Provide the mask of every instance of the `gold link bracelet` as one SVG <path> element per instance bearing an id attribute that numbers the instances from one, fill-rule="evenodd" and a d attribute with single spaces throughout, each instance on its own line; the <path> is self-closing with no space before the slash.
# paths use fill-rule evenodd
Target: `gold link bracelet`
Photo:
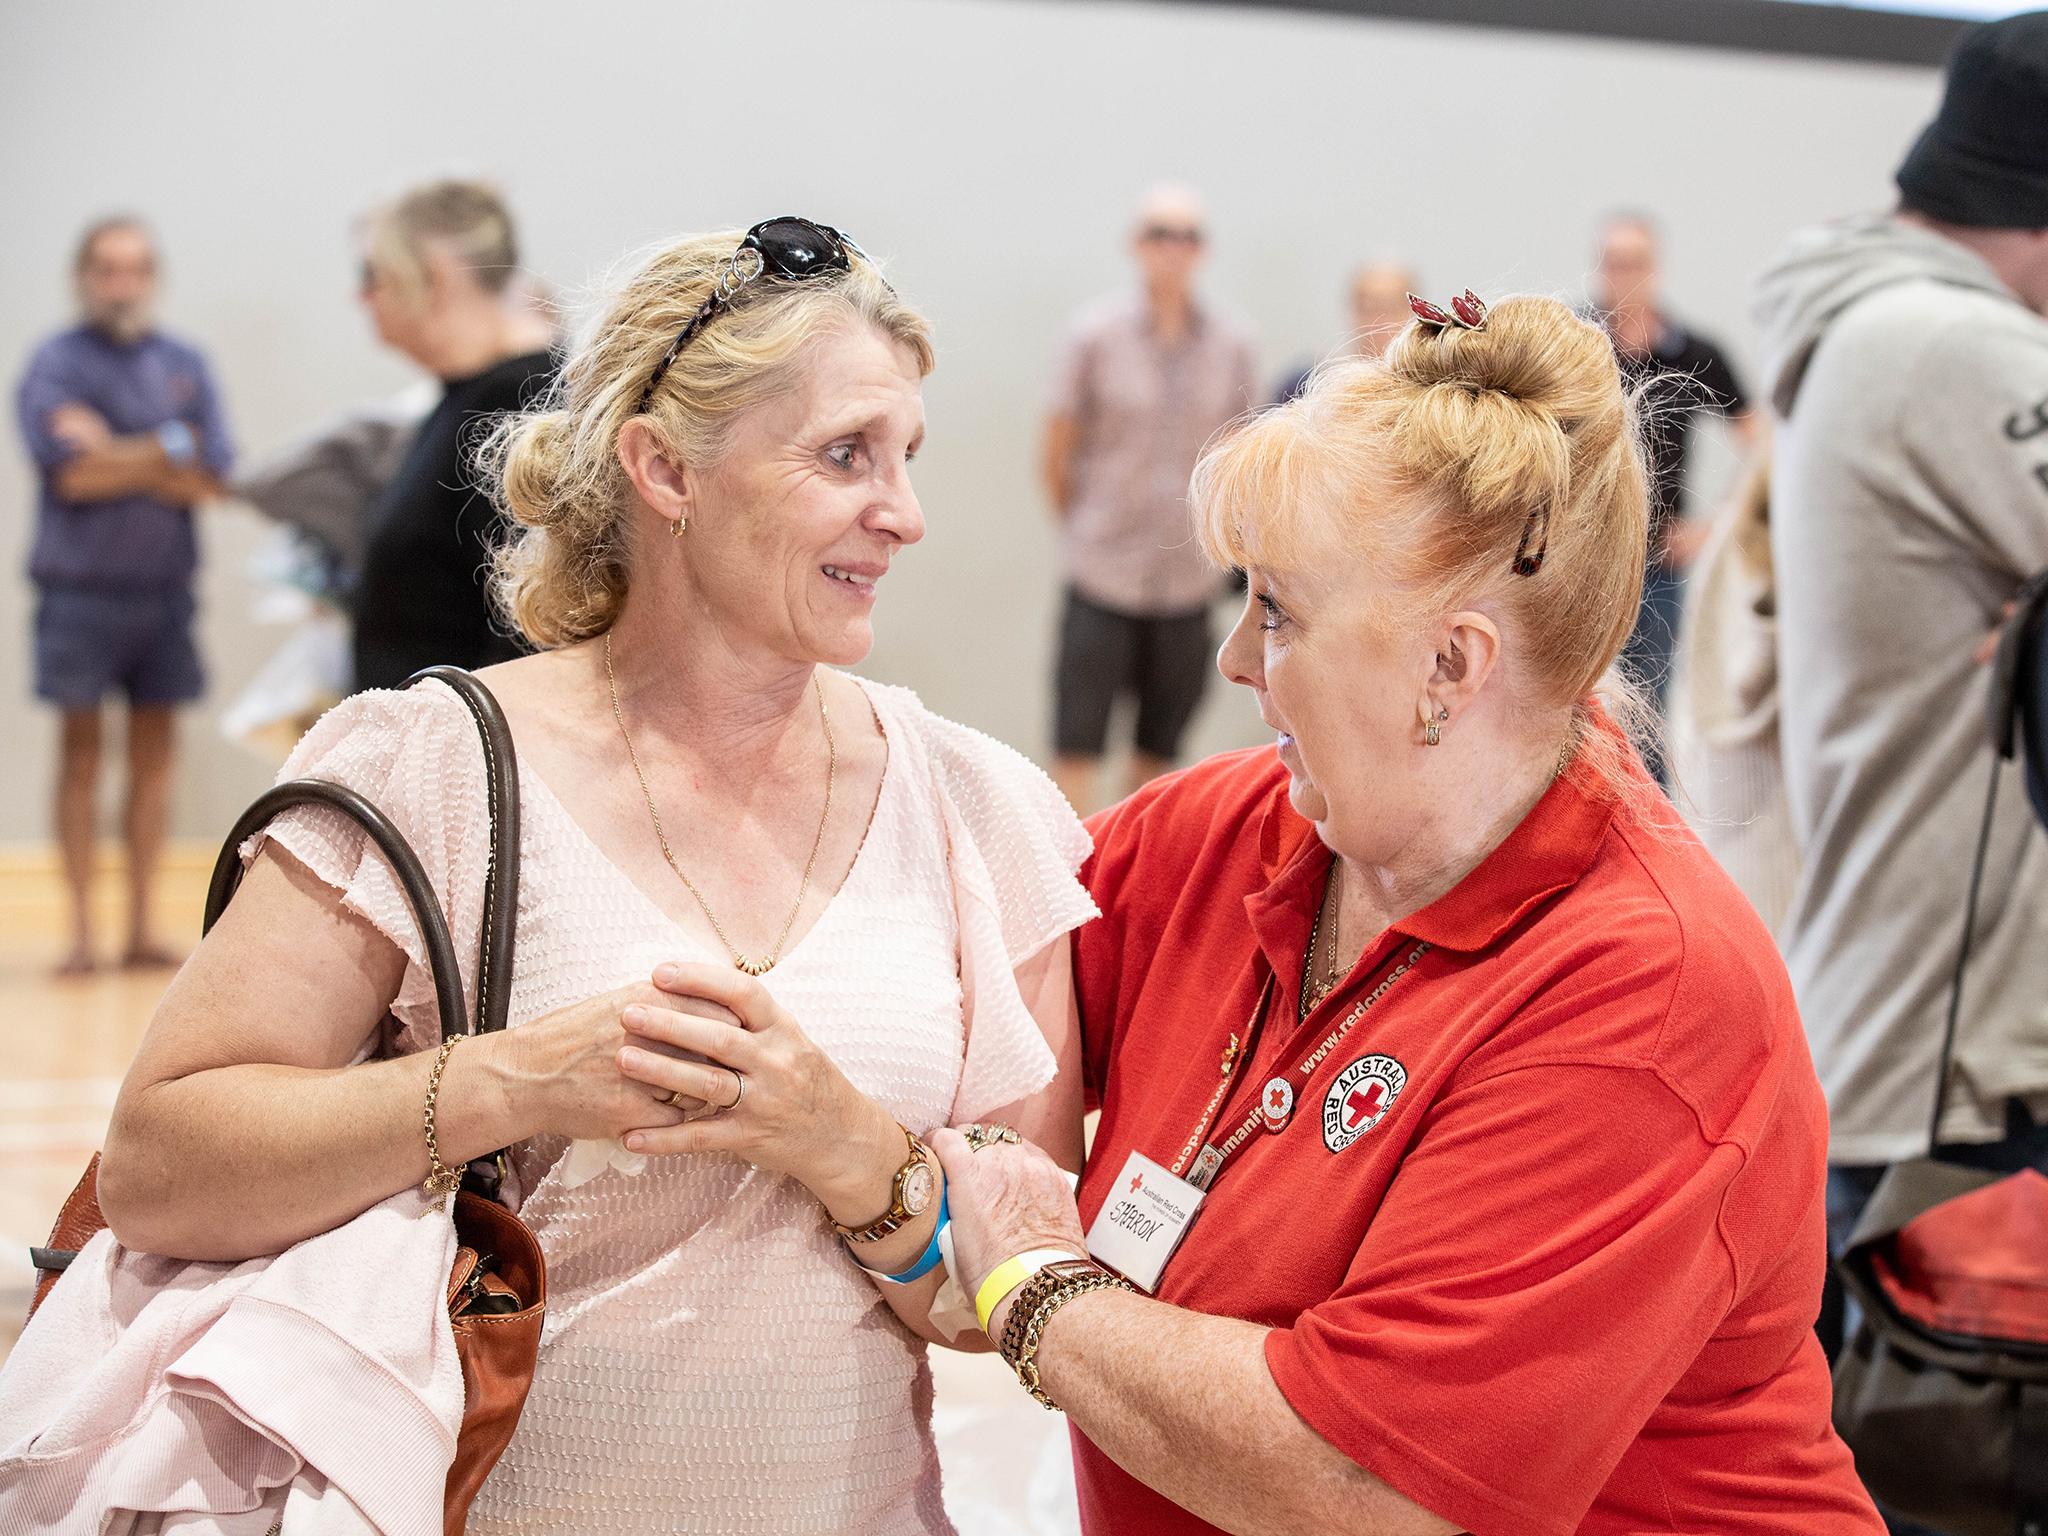
<path id="1" fill-rule="evenodd" d="M 1042 1343 L 1044 1331 L 1053 1315 L 1068 1302 L 1091 1291 L 1106 1289 L 1134 1290 L 1129 1281 L 1103 1268 L 1091 1273 L 1067 1279 L 1039 1300 L 1025 1327 L 1013 1366 L 1020 1381 L 1032 1398 L 1049 1410 L 1059 1411 L 1059 1406 L 1043 1389 L 1035 1357 Z"/>
<path id="2" fill-rule="evenodd" d="M 462 1171 L 446 1166 L 442 1161 L 438 1147 L 436 1119 L 438 1092 L 446 1063 L 453 1049 L 463 1037 L 457 1036 L 444 1042 L 440 1048 L 430 1074 L 423 1117 L 423 1125 L 430 1166 L 429 1173 L 422 1186 L 426 1193 L 438 1197 L 454 1192 L 461 1183 Z"/>

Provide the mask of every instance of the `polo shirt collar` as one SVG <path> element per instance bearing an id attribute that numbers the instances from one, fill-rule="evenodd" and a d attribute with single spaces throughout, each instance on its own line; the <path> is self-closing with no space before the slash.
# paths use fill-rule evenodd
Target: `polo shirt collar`
<path id="1" fill-rule="evenodd" d="M 1583 763 L 1575 762 L 1544 794 L 1511 833 L 1451 890 L 1388 931 L 1450 951 L 1470 953 L 1484 950 L 1539 903 L 1576 883 L 1591 865 L 1614 812 L 1613 799 L 1594 783 Z M 1288 801 L 1283 778 L 1262 822 L 1260 850 L 1267 886 L 1245 898 L 1247 912 L 1269 964 L 1283 978 L 1297 974 L 1333 855 Z"/>

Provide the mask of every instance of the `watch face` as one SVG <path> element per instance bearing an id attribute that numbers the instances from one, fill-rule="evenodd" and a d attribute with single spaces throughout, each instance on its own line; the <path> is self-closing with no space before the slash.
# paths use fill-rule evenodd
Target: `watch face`
<path id="1" fill-rule="evenodd" d="M 901 1197 L 902 1205 L 907 1214 L 913 1216 L 922 1214 L 931 1204 L 935 1187 L 935 1177 L 930 1165 L 920 1162 L 905 1174 Z"/>

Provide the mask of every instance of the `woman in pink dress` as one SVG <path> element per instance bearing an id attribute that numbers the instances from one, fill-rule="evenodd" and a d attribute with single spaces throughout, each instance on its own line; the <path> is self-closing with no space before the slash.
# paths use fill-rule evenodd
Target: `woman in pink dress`
<path id="1" fill-rule="evenodd" d="M 499 599 L 540 652 L 483 672 L 513 727 L 524 806 L 512 1028 L 458 1043 L 445 1056 L 433 1118 L 446 1165 L 513 1145 L 515 1181 L 550 1268 L 548 1327 L 520 1429 L 472 1509 L 473 1532 L 945 1532 L 926 1367 L 942 1177 L 920 1138 L 929 1128 L 997 1116 L 1078 1161 L 1078 1083 L 1054 1079 L 1069 995 L 1065 935 L 1094 912 L 1075 876 L 1089 841 L 1048 780 L 1013 751 L 843 670 L 869 652 L 878 583 L 925 528 L 908 469 L 925 433 L 920 386 L 934 359 L 925 323 L 836 230 L 791 219 L 669 245 L 627 282 L 565 372 L 552 408 L 501 424 L 489 448 L 508 517 L 520 526 L 495 571 Z M 429 1175 L 422 1123 L 437 1036 L 431 977 L 396 881 L 349 824 L 311 809 L 273 823 L 233 904 L 170 990 L 127 1077 L 99 1174 L 105 1214 L 125 1245 L 189 1259 L 244 1259 L 333 1228 Z M 355 696 L 315 725 L 283 772 L 345 781 L 392 815 L 422 858 L 459 934 L 477 932 L 487 844 L 482 749 L 465 707 L 443 687 Z M 684 1020 L 703 1052 L 659 1043 Z"/>

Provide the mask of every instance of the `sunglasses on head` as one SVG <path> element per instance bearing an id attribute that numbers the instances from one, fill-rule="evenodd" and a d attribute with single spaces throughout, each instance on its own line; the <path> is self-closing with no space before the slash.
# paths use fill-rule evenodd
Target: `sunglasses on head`
<path id="1" fill-rule="evenodd" d="M 851 254 L 869 259 L 851 238 L 831 227 L 798 217 L 786 216 L 762 222 L 750 228 L 716 280 L 712 294 L 684 326 L 656 366 L 636 405 L 636 414 L 646 410 L 658 386 L 682 349 L 747 287 L 766 276 L 792 282 L 849 270 Z"/>
<path id="2" fill-rule="evenodd" d="M 1151 224 L 1141 228 L 1140 239 L 1149 243 L 1175 243 L 1199 246 L 1203 241 L 1203 233 L 1199 228 L 1158 224 Z"/>

